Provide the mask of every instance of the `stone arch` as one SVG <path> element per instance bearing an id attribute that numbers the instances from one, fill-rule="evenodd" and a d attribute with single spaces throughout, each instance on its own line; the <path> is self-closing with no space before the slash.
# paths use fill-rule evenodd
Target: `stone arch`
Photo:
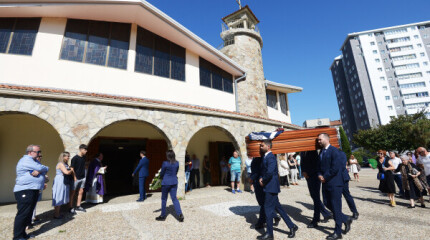
<path id="1" fill-rule="evenodd" d="M 200 179 L 198 186 L 206 185 L 206 183 L 213 185 L 222 185 L 220 162 L 221 158 L 225 157 L 226 162 L 232 155 L 234 150 L 238 150 L 240 155 L 241 150 L 241 146 L 235 135 L 226 127 L 213 124 L 208 124 L 189 133 L 187 137 L 188 140 L 186 149 L 191 156 L 191 158 L 194 153 L 200 161 L 200 174 L 199 172 Z M 211 171 L 206 178 L 203 166 L 204 162 L 202 157 L 208 156 Z"/>
<path id="2" fill-rule="evenodd" d="M 33 144 L 41 145 L 42 151 L 42 163 L 50 168 L 48 175 L 52 183 L 56 173 L 55 169 L 60 153 L 64 151 L 64 142 L 56 128 L 49 122 L 33 114 L 17 111 L 2 111 L 0 114 L 0 180 L 2 183 L 0 187 L 0 202 L 14 202 L 13 189 L 15 182 L 15 171 L 17 162 L 25 153 L 25 149 L 28 145 Z M 43 199 L 50 199 L 52 195 L 52 187 L 48 187 L 43 193 Z"/>
<path id="3" fill-rule="evenodd" d="M 134 118 L 126 118 L 120 120 L 114 121 L 98 130 L 91 138 L 88 143 L 88 149 L 87 158 L 88 162 L 92 160 L 97 152 L 102 152 L 104 156 L 102 164 L 108 165 L 108 171 L 105 176 L 105 180 L 108 194 L 119 195 L 135 194 L 137 190 L 137 186 L 133 187 L 137 180 L 131 177 L 131 175 L 136 167 L 140 158 L 139 154 L 141 150 L 146 150 L 146 156 L 150 159 L 149 170 L 149 177 L 145 185 L 147 189 L 152 178 L 161 167 L 162 162 L 166 160 L 165 152 L 173 147 L 171 140 L 163 130 L 150 122 Z"/>

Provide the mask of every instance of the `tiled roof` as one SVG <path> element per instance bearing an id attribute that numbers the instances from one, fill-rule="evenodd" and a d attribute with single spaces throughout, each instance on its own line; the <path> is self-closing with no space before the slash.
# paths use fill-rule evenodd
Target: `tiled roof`
<path id="1" fill-rule="evenodd" d="M 158 100 L 139 98 L 96 93 L 75 91 L 70 90 L 47 88 L 36 87 L 2 84 L 0 82 L 0 90 L 2 89 L 19 91 L 41 93 L 46 93 L 59 94 L 73 96 L 78 96 L 91 97 L 101 99 L 106 99 L 124 101 L 132 102 L 149 103 L 166 105 L 176 107 L 180 107 L 199 110 L 231 114 L 241 116 L 275 122 L 293 128 L 297 129 L 301 129 L 303 127 L 293 124 L 272 119 L 249 115 L 249 114 L 240 113 L 219 109 L 205 107 L 201 106 L 186 104 Z"/>
<path id="2" fill-rule="evenodd" d="M 342 121 L 340 120 L 333 120 L 335 121 L 330 121 L 330 126 L 338 126 L 342 125 Z"/>

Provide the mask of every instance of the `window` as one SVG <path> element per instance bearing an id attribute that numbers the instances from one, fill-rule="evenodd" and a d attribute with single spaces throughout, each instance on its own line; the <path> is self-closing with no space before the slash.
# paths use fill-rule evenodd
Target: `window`
<path id="1" fill-rule="evenodd" d="M 371 46 L 375 45 L 375 42 L 371 41 L 373 42 L 370 42 L 370 45 L 373 45 Z"/>
<path id="2" fill-rule="evenodd" d="M 280 104 L 281 112 L 285 114 L 286 116 L 288 112 L 287 101 L 287 97 L 286 93 L 279 92 Z"/>
<path id="3" fill-rule="evenodd" d="M 392 81 L 394 79 L 392 77 L 388 77 L 388 81 Z"/>
<path id="4" fill-rule="evenodd" d="M 397 29 L 386 31 L 383 33 L 386 35 L 390 35 L 402 33 L 406 33 L 407 31 L 407 29 L 405 28 L 399 28 L 401 29 Z"/>
<path id="5" fill-rule="evenodd" d="M 384 54 L 385 52 L 385 50 L 380 50 L 381 54 Z"/>
<path id="6" fill-rule="evenodd" d="M 418 35 L 414 35 L 415 40 L 416 39 L 419 39 L 419 36 Z"/>
<path id="7" fill-rule="evenodd" d="M 232 75 L 228 73 L 211 63 L 200 57 L 199 61 L 200 67 L 200 85 L 212 88 L 226 92 L 231 93 L 233 93 L 233 84 Z"/>
<path id="8" fill-rule="evenodd" d="M 381 82 L 382 81 L 385 81 L 385 77 L 380 77 Z"/>
<path id="9" fill-rule="evenodd" d="M 186 49 L 171 42 L 143 28 L 138 27 L 137 34 L 136 48 L 135 71 L 138 72 L 150 74 L 162 77 L 183 81 L 185 81 L 185 61 Z M 201 71 L 200 75 L 202 75 Z"/>
<path id="10" fill-rule="evenodd" d="M 429 106 L 430 106 L 430 102 L 426 102 L 424 103 L 419 103 L 411 104 L 407 104 L 405 105 L 406 109 L 414 109 L 425 108 Z"/>
<path id="11" fill-rule="evenodd" d="M 123 69 L 127 69 L 127 60 L 129 45 L 129 41 L 131 25 L 129 24 L 117 23 L 109 22 L 68 19 L 66 27 L 66 31 L 63 40 L 62 50 L 60 55 L 60 59 L 89 63 Z"/>
<path id="12" fill-rule="evenodd" d="M 388 106 L 388 110 L 393 110 L 393 106 Z"/>
<path id="13" fill-rule="evenodd" d="M 405 55 L 393 57 L 392 58 L 393 61 L 398 61 L 405 60 L 416 59 L 416 54 L 407 54 L 409 55 Z"/>
<path id="14" fill-rule="evenodd" d="M 394 100 L 398 100 L 398 96 L 394 96 L 393 98 Z"/>
<path id="15" fill-rule="evenodd" d="M 401 84 L 398 86 L 402 89 L 413 88 L 425 87 L 425 85 L 426 87 L 425 82 L 419 82 L 417 83 Z"/>
<path id="16" fill-rule="evenodd" d="M 424 57 L 425 55 L 424 51 L 423 53 L 422 51 L 420 54 L 421 57 Z"/>
<path id="17" fill-rule="evenodd" d="M 408 64 L 396 66 L 394 67 L 396 71 L 397 70 L 410 69 L 417 68 L 419 67 L 419 63 L 415 63 L 411 64 Z"/>
<path id="18" fill-rule="evenodd" d="M 374 60 L 376 61 L 374 62 L 380 62 L 380 59 L 378 58 Z"/>
<path id="19" fill-rule="evenodd" d="M 417 78 L 422 77 L 422 73 L 421 72 L 417 72 L 415 73 L 405 74 L 401 75 L 397 75 L 398 80 L 402 80 L 406 79 Z"/>
<path id="20" fill-rule="evenodd" d="M 405 42 L 410 41 L 410 37 L 399 37 L 401 38 L 396 38 L 387 40 L 388 43 L 392 43 Z"/>
<path id="21" fill-rule="evenodd" d="M 382 42 L 380 40 L 378 43 L 378 46 L 381 46 L 382 44 Z"/>
<path id="22" fill-rule="evenodd" d="M 421 48 L 422 46 L 422 44 L 417 44 L 417 47 Z"/>
<path id="23" fill-rule="evenodd" d="M 425 66 L 428 66 L 428 62 L 423 62 L 424 67 Z"/>
<path id="24" fill-rule="evenodd" d="M 403 97 L 405 99 L 417 98 L 428 97 L 429 95 L 429 93 L 427 92 L 417 92 L 419 93 L 404 94 Z"/>
<path id="25" fill-rule="evenodd" d="M 396 52 L 403 51 L 412 50 L 413 48 L 413 46 L 411 45 L 406 46 L 398 47 L 387 49 L 391 52 Z"/>
<path id="26" fill-rule="evenodd" d="M 377 50 L 373 50 L 373 52 L 372 50 L 373 54 L 377 54 Z"/>
<path id="27" fill-rule="evenodd" d="M 277 102 L 277 96 L 276 91 L 270 90 L 266 90 L 267 101 L 267 105 L 272 108 L 277 109 L 278 109 Z"/>
<path id="28" fill-rule="evenodd" d="M 41 19 L 39 18 L 0 18 L 0 53 L 4 53 L 24 55 L 32 55 L 33 50 L 36 37 L 39 27 Z"/>
<path id="29" fill-rule="evenodd" d="M 380 68 L 376 69 L 380 72 L 382 72 L 382 68 Z"/>
<path id="30" fill-rule="evenodd" d="M 424 34 L 423 37 L 424 38 L 428 38 L 430 36 L 428 34 Z"/>
<path id="31" fill-rule="evenodd" d="M 388 67 L 384 69 L 386 70 L 384 71 L 389 72 L 390 70 L 390 68 Z"/>
<path id="32" fill-rule="evenodd" d="M 384 91 L 387 91 L 388 89 L 388 87 L 386 86 L 384 86 L 382 87 Z"/>

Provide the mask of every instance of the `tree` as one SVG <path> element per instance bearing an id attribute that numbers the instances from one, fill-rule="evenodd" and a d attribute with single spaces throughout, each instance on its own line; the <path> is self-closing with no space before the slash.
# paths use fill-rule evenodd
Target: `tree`
<path id="1" fill-rule="evenodd" d="M 371 129 L 365 130 L 359 130 L 354 136 L 354 143 L 369 150 L 374 152 L 380 149 L 389 150 L 396 150 L 399 152 L 415 149 L 420 146 L 428 147 L 430 143 L 430 121 L 426 116 L 425 111 L 420 112 L 412 115 L 401 115 L 396 118 L 392 118 L 388 124 Z"/>
<path id="2" fill-rule="evenodd" d="M 340 128 L 339 126 L 339 131 L 341 143 L 341 146 L 343 153 L 344 151 L 348 159 L 351 155 L 351 149 L 349 141 L 345 132 L 342 126 Z"/>

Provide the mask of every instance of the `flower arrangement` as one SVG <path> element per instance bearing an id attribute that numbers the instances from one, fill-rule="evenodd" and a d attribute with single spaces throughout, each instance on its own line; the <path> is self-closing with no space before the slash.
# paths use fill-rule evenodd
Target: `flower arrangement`
<path id="1" fill-rule="evenodd" d="M 149 189 L 152 190 L 157 190 L 161 188 L 161 184 L 162 180 L 160 176 L 161 169 L 159 169 L 159 170 L 155 175 L 155 176 L 152 181 L 150 185 L 149 184 Z"/>

